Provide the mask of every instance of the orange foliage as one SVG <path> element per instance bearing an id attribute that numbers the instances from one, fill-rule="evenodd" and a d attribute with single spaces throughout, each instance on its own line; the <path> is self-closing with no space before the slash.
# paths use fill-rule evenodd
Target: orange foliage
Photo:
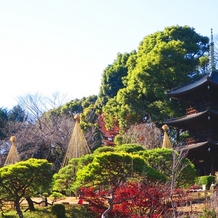
<path id="1" fill-rule="evenodd" d="M 102 115 L 100 113 L 98 116 L 97 123 L 99 127 L 100 132 L 101 131 L 103 137 L 102 141 L 104 146 L 105 145 L 114 145 L 114 140 L 115 136 L 119 133 L 119 127 L 116 123 L 115 121 L 114 123 L 114 127 L 109 129 L 108 131 L 106 128 L 106 127 L 104 119 Z"/>

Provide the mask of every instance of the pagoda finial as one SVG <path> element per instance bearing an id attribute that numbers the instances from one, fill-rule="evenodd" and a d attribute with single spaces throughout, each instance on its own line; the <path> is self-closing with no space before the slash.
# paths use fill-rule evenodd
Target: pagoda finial
<path id="1" fill-rule="evenodd" d="M 210 68 L 211 72 L 215 69 L 214 54 L 214 49 L 213 34 L 213 30 L 211 27 L 211 33 L 210 48 Z"/>

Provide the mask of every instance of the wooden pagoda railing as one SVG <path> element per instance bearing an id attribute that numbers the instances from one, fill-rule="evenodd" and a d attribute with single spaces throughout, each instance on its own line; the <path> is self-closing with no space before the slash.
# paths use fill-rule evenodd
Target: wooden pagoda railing
<path id="1" fill-rule="evenodd" d="M 212 136 L 212 132 L 210 131 L 205 132 L 207 133 L 195 135 L 195 137 L 190 137 L 185 139 L 184 144 L 184 146 L 191 145 L 189 144 L 194 144 L 206 141 L 211 140 L 210 136 Z M 216 136 L 211 138 L 214 138 L 212 139 L 218 141 L 218 136 Z"/>
<path id="2" fill-rule="evenodd" d="M 197 105 L 194 107 L 190 107 L 186 109 L 186 115 L 194 114 L 195 113 L 204 111 L 210 108 L 217 110 L 218 110 L 218 104 L 210 103 L 206 103 L 198 105 Z"/>

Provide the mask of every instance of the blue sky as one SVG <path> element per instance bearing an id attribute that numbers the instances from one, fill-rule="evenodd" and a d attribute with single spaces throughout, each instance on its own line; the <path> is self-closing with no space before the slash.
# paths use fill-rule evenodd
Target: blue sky
<path id="1" fill-rule="evenodd" d="M 0 93 L 0 107 L 5 107 L 9 109 L 17 104 L 17 97 L 38 93 L 44 96 L 48 96 L 56 92 L 67 95 L 67 99 L 70 100 L 94 94 L 98 94 L 103 70 L 116 59 L 117 53 L 131 52 L 132 50 L 136 49 L 144 37 L 157 31 L 162 31 L 165 27 L 175 25 L 188 25 L 195 28 L 196 32 L 206 36 L 210 36 L 210 29 L 213 28 L 215 36 L 218 32 L 217 17 L 218 2 L 213 0 L 105 0 L 5 0 L 0 0 L 0 70 L 1 74 Z"/>

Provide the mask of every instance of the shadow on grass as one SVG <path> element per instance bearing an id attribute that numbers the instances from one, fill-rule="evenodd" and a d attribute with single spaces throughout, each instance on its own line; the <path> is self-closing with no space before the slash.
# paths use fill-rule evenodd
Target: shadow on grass
<path id="1" fill-rule="evenodd" d="M 70 209 L 70 218 L 95 218 L 100 216 L 89 209 L 88 205 L 73 205 Z"/>
<path id="2" fill-rule="evenodd" d="M 41 209 L 36 209 L 36 211 L 31 211 L 33 212 L 27 211 L 28 212 L 23 212 L 24 217 L 27 218 L 52 218 L 54 217 L 51 212 L 51 209 L 49 208 L 43 208 Z M 0 215 L 0 218 L 17 218 L 18 216 L 16 212 L 17 211 L 12 210 L 11 211 L 5 212 L 4 215 Z"/>
<path id="3" fill-rule="evenodd" d="M 89 209 L 88 205 L 73 205 L 66 207 L 66 214 L 65 218 L 95 218 L 100 216 Z M 37 208 L 36 211 L 31 211 L 33 212 L 27 211 L 28 212 L 23 212 L 24 217 L 27 218 L 53 218 L 56 216 L 51 213 L 51 207 L 44 207 L 42 208 Z M 16 211 L 12 210 L 11 210 L 4 213 L 4 216 L 0 214 L 0 218 L 16 218 L 18 217 Z"/>

